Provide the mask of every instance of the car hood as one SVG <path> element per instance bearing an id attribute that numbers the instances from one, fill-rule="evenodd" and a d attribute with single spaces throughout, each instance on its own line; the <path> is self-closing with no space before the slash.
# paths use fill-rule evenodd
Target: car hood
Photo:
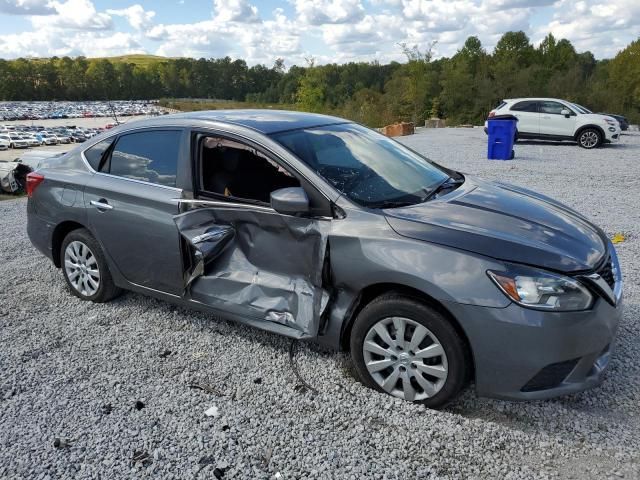
<path id="1" fill-rule="evenodd" d="M 582 114 L 581 116 L 583 121 L 598 123 L 603 124 L 601 123 L 606 123 L 605 119 L 619 121 L 615 119 L 615 118 L 608 115 L 598 114 L 593 113 L 591 114 Z"/>
<path id="2" fill-rule="evenodd" d="M 403 236 L 462 249 L 505 261 L 526 264 L 566 273 L 591 270 L 597 267 L 606 252 L 607 243 L 605 234 L 580 214 L 554 200 L 523 188 L 496 182 L 487 182 L 467 175 L 465 183 L 454 191 L 435 200 L 413 206 L 383 210 L 388 222 L 393 230 Z"/>

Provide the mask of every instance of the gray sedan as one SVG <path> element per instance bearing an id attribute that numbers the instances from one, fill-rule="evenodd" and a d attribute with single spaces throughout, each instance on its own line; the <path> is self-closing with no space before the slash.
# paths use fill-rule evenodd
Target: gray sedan
<path id="1" fill-rule="evenodd" d="M 281 111 L 237 110 L 178 114 L 124 125 L 94 138 L 28 176 L 28 233 L 34 245 L 60 267 L 71 292 L 85 301 L 106 302 L 125 289 L 199 309 L 292 338 L 316 341 L 335 348 L 349 350 L 362 383 L 397 397 L 435 407 L 444 405 L 472 380 L 479 395 L 511 399 L 539 399 L 583 390 L 599 383 L 608 364 L 622 308 L 622 280 L 615 249 L 602 231 L 583 216 L 551 199 L 519 187 L 487 181 L 444 168 L 388 138 L 347 120 L 321 115 Z"/>

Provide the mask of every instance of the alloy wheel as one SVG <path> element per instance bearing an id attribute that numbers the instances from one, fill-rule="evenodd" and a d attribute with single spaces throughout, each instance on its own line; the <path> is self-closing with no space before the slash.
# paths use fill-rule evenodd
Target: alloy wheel
<path id="1" fill-rule="evenodd" d="M 590 130 L 583 133 L 580 137 L 580 141 L 581 145 L 585 148 L 592 148 L 596 146 L 599 140 L 598 134 L 594 131 Z"/>
<path id="2" fill-rule="evenodd" d="M 74 240 L 65 248 L 64 262 L 66 275 L 72 287 L 82 295 L 88 297 L 95 295 L 100 286 L 100 273 L 96 257 L 86 244 L 80 241 Z"/>
<path id="3" fill-rule="evenodd" d="M 402 317 L 388 317 L 379 321 L 370 328 L 365 337 L 362 347 L 365 365 L 372 378 L 384 391 L 394 396 L 410 401 L 420 401 L 434 396 L 444 387 L 448 376 L 447 356 L 438 338 L 428 329 L 416 321 Z"/>

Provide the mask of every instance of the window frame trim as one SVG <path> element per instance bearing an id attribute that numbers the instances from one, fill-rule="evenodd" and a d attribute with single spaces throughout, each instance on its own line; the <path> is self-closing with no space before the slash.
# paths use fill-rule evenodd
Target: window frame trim
<path id="1" fill-rule="evenodd" d="M 286 170 L 301 183 L 300 187 L 304 189 L 303 180 L 322 197 L 328 209 L 332 210 L 333 201 L 309 178 L 293 165 L 255 138 L 251 138 L 236 133 L 213 128 L 201 127 L 191 127 L 190 132 L 191 168 L 192 192 L 197 202 L 210 202 L 218 204 L 230 204 L 227 208 L 254 207 L 263 211 L 271 211 L 283 215 L 273 209 L 270 204 L 257 200 L 225 195 L 207 191 L 201 188 L 201 159 L 200 144 L 203 137 L 213 137 L 217 136 L 249 146 L 259 151 L 266 157 Z M 321 219 L 334 218 L 324 215 L 309 215 L 308 218 L 315 219 Z M 203 200 L 197 197 L 203 194 L 210 196 L 211 200 Z"/>
<path id="2" fill-rule="evenodd" d="M 539 114 L 564 116 L 566 116 L 561 113 L 543 112 L 542 109 L 542 103 L 554 103 L 560 105 L 565 109 L 569 110 L 571 112 L 569 116 L 577 116 L 576 112 L 571 108 L 565 104 L 561 102 L 553 100 L 545 100 L 539 102 Z"/>
<path id="3" fill-rule="evenodd" d="M 542 101 L 536 100 L 522 100 L 515 103 L 509 107 L 509 111 L 513 111 L 523 113 L 541 114 L 540 113 L 540 102 Z M 516 110 L 515 107 L 520 104 L 524 103 L 534 103 L 536 106 L 536 111 L 522 110 Z"/>
<path id="4" fill-rule="evenodd" d="M 113 142 L 105 152 L 101 158 L 101 164 L 105 154 L 110 156 L 119 138 L 127 134 L 138 133 L 146 131 L 159 131 L 174 130 L 179 131 L 182 136 L 187 129 L 183 126 L 177 125 L 169 125 L 165 126 L 143 126 L 126 130 L 119 132 L 114 132 L 113 135 L 107 135 L 103 138 L 98 139 L 90 145 L 80 151 L 80 156 L 83 162 L 90 172 L 96 175 L 100 175 L 112 178 L 124 180 L 140 184 L 153 186 L 171 190 L 172 191 L 181 192 L 185 189 L 176 186 L 174 187 L 157 183 L 120 176 L 95 170 L 90 164 L 85 156 L 85 152 L 99 143 L 105 140 L 113 138 Z M 177 183 L 177 174 L 176 181 Z"/>

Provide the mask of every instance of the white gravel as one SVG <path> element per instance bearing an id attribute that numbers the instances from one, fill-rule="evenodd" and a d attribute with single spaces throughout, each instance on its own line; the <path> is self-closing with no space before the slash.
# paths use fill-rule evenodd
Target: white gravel
<path id="1" fill-rule="evenodd" d="M 512 478 L 638 478 L 640 474 L 640 232 L 640 135 L 626 135 L 620 144 L 589 152 L 570 144 L 518 143 L 514 162 L 486 161 L 486 139 L 481 129 L 422 130 L 402 141 L 455 169 L 522 185 L 549 194 L 593 218 L 609 234 L 622 231 L 628 239 L 618 246 L 625 280 L 626 308 L 615 355 L 605 383 L 595 390 L 550 401 L 518 403 L 478 399 L 470 390 L 445 411 L 430 411 L 366 389 L 350 377 L 346 356 L 299 344 L 295 361 L 302 376 L 318 393 L 304 389 L 290 367 L 289 340 L 129 293 L 106 305 L 84 303 L 67 293 L 61 274 L 29 244 L 25 230 L 25 199 L 1 201 L 0 211 L 0 478 L 379 478 Z"/>

